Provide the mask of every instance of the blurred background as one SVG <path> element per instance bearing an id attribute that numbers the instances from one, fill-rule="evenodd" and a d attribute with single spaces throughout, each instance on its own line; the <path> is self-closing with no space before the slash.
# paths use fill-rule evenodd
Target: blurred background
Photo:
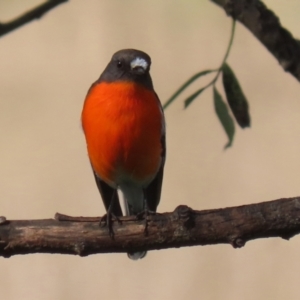
<path id="1" fill-rule="evenodd" d="M 231 21 L 221 8 L 208 1 L 98 0 L 73 0 L 52 10 L 40 20 L 30 23 L 0 39 L 0 214 L 10 219 L 28 219 L 51 218 L 57 212 L 73 215 L 95 216 L 104 214 L 104 208 L 92 176 L 80 122 L 80 115 L 85 95 L 91 83 L 97 79 L 114 52 L 123 48 L 137 48 L 150 54 L 153 63 L 151 72 L 156 91 L 163 103 L 189 77 L 200 70 L 218 67 L 224 55 L 230 35 Z M 223 151 L 227 138 L 214 112 L 212 90 L 205 91 L 187 110 L 183 110 L 183 99 L 208 82 L 208 78 L 195 83 L 165 112 L 167 124 L 167 159 L 160 212 L 172 211 L 181 203 L 198 210 L 240 205 L 300 195 L 300 85 L 292 76 L 284 72 L 272 55 L 241 25 L 237 24 L 235 40 L 228 62 L 234 70 L 250 103 L 252 127 L 245 130 L 237 129 L 233 147 Z M 111 254 L 95 255 L 83 258 L 72 256 L 41 254 L 0 258 L 0 297 L 5 300 L 96 299 L 190 299 L 197 298 L 214 300 L 245 299 L 299 299 L 300 239 L 297 235 L 288 242 L 278 238 L 251 241 L 244 248 L 234 249 L 228 245 L 221 245 L 152 251 L 142 260 L 135 262 L 128 259 L 126 254 Z M 296 37 L 300 37 L 299 1 L 264 0 L 266 4 L 280 17 L 282 23 Z M 0 21 L 8 21 L 42 2 L 35 0 L 0 1 Z M 223 92 L 219 82 L 218 89 Z"/>

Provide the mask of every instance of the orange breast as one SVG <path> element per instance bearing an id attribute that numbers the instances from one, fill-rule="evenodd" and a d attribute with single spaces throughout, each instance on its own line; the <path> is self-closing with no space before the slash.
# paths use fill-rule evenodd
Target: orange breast
<path id="1" fill-rule="evenodd" d="M 128 181 L 145 186 L 153 179 L 157 172 L 161 162 L 161 154 L 162 150 L 161 141 L 162 127 L 164 123 L 163 115 L 159 105 L 159 101 L 156 96 L 155 93 L 137 84 L 129 82 L 121 82 L 107 83 L 103 82 L 92 87 L 86 98 L 82 114 L 82 122 L 87 144 L 88 152 L 93 168 L 100 177 L 109 184 L 113 186 L 119 185 L 121 182 Z"/>

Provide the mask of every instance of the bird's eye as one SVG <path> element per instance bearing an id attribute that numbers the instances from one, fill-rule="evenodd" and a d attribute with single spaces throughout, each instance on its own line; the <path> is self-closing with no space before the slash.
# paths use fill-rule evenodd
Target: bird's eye
<path id="1" fill-rule="evenodd" d="M 120 68 L 122 67 L 122 62 L 120 61 L 117 62 L 117 67 Z"/>

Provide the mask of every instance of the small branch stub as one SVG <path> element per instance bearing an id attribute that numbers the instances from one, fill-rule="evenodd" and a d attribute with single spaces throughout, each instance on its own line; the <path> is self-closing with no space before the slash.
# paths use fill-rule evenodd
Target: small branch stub
<path id="1" fill-rule="evenodd" d="M 6 223 L 6 217 L 2 216 L 0 216 L 0 225 Z"/>

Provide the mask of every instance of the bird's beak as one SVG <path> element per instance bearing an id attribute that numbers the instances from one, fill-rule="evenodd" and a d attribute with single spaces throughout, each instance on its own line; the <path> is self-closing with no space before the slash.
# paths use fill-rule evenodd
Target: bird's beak
<path id="1" fill-rule="evenodd" d="M 147 71 L 148 65 L 147 61 L 144 59 L 138 57 L 131 61 L 131 62 L 130 66 L 132 71 L 133 71 L 138 74 L 143 74 Z"/>

